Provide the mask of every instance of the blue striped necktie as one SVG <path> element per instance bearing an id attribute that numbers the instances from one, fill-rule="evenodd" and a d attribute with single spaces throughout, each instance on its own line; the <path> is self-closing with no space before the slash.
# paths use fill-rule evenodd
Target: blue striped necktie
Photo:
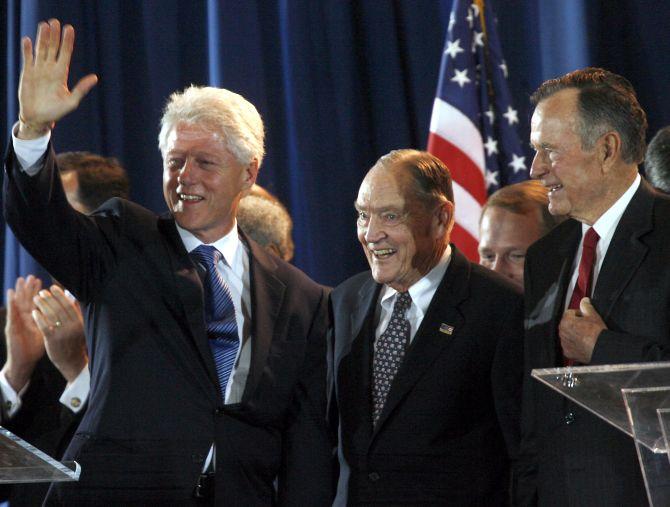
<path id="1" fill-rule="evenodd" d="M 234 305 L 232 299 L 229 287 L 217 269 L 217 264 L 224 256 L 214 247 L 210 245 L 200 245 L 189 254 L 206 270 L 206 276 L 204 281 L 205 309 L 205 319 L 209 344 L 212 351 L 221 390 L 222 397 L 225 401 L 226 387 L 231 375 L 239 346 L 239 338 Z"/>

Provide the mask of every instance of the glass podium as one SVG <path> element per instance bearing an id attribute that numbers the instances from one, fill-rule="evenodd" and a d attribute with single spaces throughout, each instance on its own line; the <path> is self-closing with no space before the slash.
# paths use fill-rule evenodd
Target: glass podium
<path id="1" fill-rule="evenodd" d="M 654 507 L 670 506 L 670 362 L 592 366 L 578 366 L 562 368 L 536 369 L 531 372 L 533 377 L 630 436 L 634 439 L 650 505 Z"/>
<path id="2" fill-rule="evenodd" d="M 77 462 L 58 462 L 4 428 L 0 426 L 0 483 L 22 483 L 76 481 L 79 479 L 81 468 Z"/>

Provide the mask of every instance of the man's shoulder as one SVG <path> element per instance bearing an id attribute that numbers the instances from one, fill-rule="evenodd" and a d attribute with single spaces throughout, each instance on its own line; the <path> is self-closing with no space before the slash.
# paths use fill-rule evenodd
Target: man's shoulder
<path id="1" fill-rule="evenodd" d="M 540 254 L 544 255 L 553 252 L 558 246 L 563 244 L 573 234 L 579 234 L 581 238 L 581 223 L 575 220 L 570 218 L 557 225 L 535 242 L 528 247 L 526 258 L 533 257 Z"/>
<path id="2" fill-rule="evenodd" d="M 513 304 L 521 304 L 523 297 L 521 290 L 506 277 L 478 264 L 470 262 L 470 270 L 468 291 L 471 300 L 475 301 L 479 305 L 481 304 L 486 305 L 488 301 L 495 302 L 498 307 L 504 307 Z"/>
<path id="3" fill-rule="evenodd" d="M 331 298 L 334 300 L 338 300 L 351 297 L 353 295 L 357 295 L 363 286 L 370 284 L 375 284 L 374 280 L 372 279 L 371 272 L 368 270 L 357 274 L 347 279 L 334 288 L 331 294 Z"/>
<path id="4" fill-rule="evenodd" d="M 249 258 L 252 265 L 252 273 L 254 264 L 257 274 L 259 269 L 265 273 L 269 274 L 277 279 L 289 290 L 298 290 L 304 292 L 306 296 L 319 297 L 328 289 L 316 282 L 300 269 L 286 261 L 267 252 L 259 245 L 249 238 L 245 238 L 249 246 L 248 251 Z"/>

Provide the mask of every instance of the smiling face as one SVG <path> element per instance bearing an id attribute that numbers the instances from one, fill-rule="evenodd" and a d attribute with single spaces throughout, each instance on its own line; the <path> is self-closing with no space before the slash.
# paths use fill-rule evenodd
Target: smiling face
<path id="1" fill-rule="evenodd" d="M 598 155 L 602 138 L 598 140 L 592 150 L 586 151 L 582 148 L 582 141 L 578 131 L 578 123 L 579 113 L 577 108 L 578 90 L 574 88 L 567 88 L 556 93 L 541 101 L 537 106 L 531 120 L 531 143 L 536 152 L 531 168 L 531 177 L 540 180 L 549 190 L 549 211 L 554 215 L 566 215 L 591 225 L 608 208 L 603 203 L 607 190 L 607 186 Z"/>
<path id="2" fill-rule="evenodd" d="M 180 123 L 169 133 L 163 156 L 163 188 L 165 200 L 177 223 L 205 243 L 211 243 L 221 238 L 231 230 L 241 194 L 255 183 L 259 164 L 254 160 L 249 164 L 242 164 L 230 153 L 220 135 L 194 124 Z"/>
<path id="3" fill-rule="evenodd" d="M 374 280 L 379 283 L 386 284 L 401 292 L 406 290 L 431 270 L 439 261 L 447 245 L 450 220 L 453 207 L 450 203 L 427 207 L 412 193 L 413 183 L 408 173 L 382 167 L 374 167 L 367 175 L 361 185 L 355 205 L 357 212 L 357 234 L 370 266 Z"/>
<path id="4" fill-rule="evenodd" d="M 480 264 L 507 277 L 523 290 L 523 279 L 525 258 L 528 247 L 542 236 L 544 232 L 540 211 L 535 209 L 532 213 L 521 214 L 513 212 L 498 206 L 488 206 L 482 217 L 479 230 L 480 234 L 479 247 Z"/>

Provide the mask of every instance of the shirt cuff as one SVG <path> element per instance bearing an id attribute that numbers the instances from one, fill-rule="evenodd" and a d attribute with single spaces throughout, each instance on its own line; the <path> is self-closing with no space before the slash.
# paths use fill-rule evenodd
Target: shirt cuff
<path id="1" fill-rule="evenodd" d="M 74 413 L 78 413 L 84 406 L 90 391 L 90 374 L 88 366 L 87 364 L 73 382 L 68 383 L 59 400 L 63 405 Z"/>
<path id="2" fill-rule="evenodd" d="M 47 132 L 44 136 L 35 139 L 27 140 L 16 137 L 19 122 L 16 122 L 12 128 L 12 141 L 15 154 L 21 168 L 25 172 L 32 177 L 37 174 L 41 168 L 41 162 L 46 152 L 52 131 Z"/>
<path id="3" fill-rule="evenodd" d="M 17 393 L 9 383 L 6 378 L 4 371 L 0 371 L 0 391 L 2 394 L 2 415 L 10 420 L 18 411 L 21 408 L 22 404 L 21 396 L 25 393 L 30 383 L 29 382 Z"/>

